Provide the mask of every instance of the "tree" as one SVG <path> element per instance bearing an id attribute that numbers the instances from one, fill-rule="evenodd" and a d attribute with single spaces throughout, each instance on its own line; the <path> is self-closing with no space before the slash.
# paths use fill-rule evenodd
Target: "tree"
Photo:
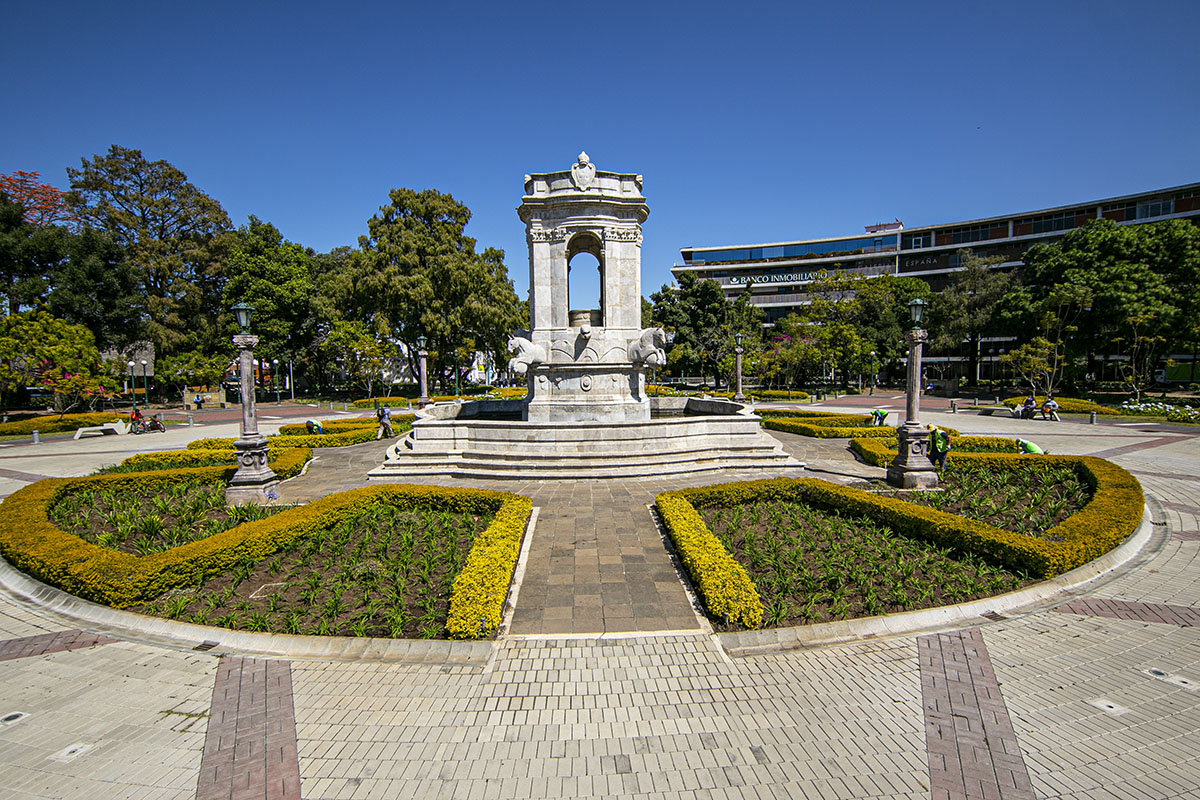
<path id="1" fill-rule="evenodd" d="M 0 176 L 0 193 L 7 195 L 9 199 L 22 207 L 24 220 L 35 226 L 58 225 L 72 229 L 78 222 L 78 218 L 66 203 L 64 192 L 52 186 L 39 182 L 40 173 L 17 170 L 10 174 Z"/>
<path id="2" fill-rule="evenodd" d="M 0 192 L 0 294 L 4 299 L 8 316 L 17 313 L 22 307 L 36 303 L 45 293 L 49 275 L 66 254 L 68 235 L 64 229 L 54 226 L 40 226 L 26 220 L 23 207 Z"/>
<path id="3" fill-rule="evenodd" d="M 139 150 L 112 145 L 107 154 L 81 160 L 81 169 L 66 169 L 72 185 L 65 199 L 84 222 L 111 234 L 117 243 L 128 248 L 130 262 L 136 266 L 146 301 L 149 337 L 160 356 L 199 345 L 215 348 L 219 337 L 221 287 L 218 235 L 230 229 L 230 221 L 218 202 L 188 182 L 186 174 L 164 160 L 149 162 Z"/>
<path id="4" fill-rule="evenodd" d="M 221 307 L 228 308 L 239 302 L 246 302 L 254 308 L 253 324 L 260 341 L 257 351 L 264 360 L 296 358 L 316 333 L 313 306 L 314 288 L 307 254 L 301 246 L 285 240 L 274 226 L 251 215 L 248 225 L 242 226 L 232 235 L 224 270 L 225 282 Z"/>
<path id="5" fill-rule="evenodd" d="M 719 381 L 719 362 L 730 346 L 731 331 L 729 327 L 730 305 L 720 285 L 713 279 L 698 280 L 692 272 L 680 275 L 678 291 L 665 285 L 650 297 L 654 303 L 653 320 L 674 336 L 667 360 L 676 369 L 698 372 L 703 376 L 711 374 Z"/>
<path id="6" fill-rule="evenodd" d="M 68 323 L 42 311 L 28 311 L 10 315 L 0 320 L 0 404 L 5 405 L 15 391 L 28 386 L 40 386 L 51 391 L 54 396 L 56 410 L 63 414 L 84 399 L 102 392 L 100 356 L 91 333 L 86 327 Z"/>
<path id="7" fill-rule="evenodd" d="M 934 346 L 943 349 L 958 348 L 965 343 L 969 365 L 968 382 L 973 385 L 978 382 L 981 338 L 996 331 L 996 305 L 1013 283 L 1013 274 L 993 269 L 1003 259 L 978 257 L 970 249 L 958 250 L 963 268 L 952 275 L 949 286 L 934 299 L 930 312 L 930 326 Z"/>
<path id="8" fill-rule="evenodd" d="M 473 352 L 491 353 L 498 363 L 504 361 L 509 335 L 522 324 L 522 311 L 503 262 L 504 251 L 491 248 L 475 253 L 475 240 L 463 234 L 470 217 L 469 209 L 449 195 L 433 190 L 416 191 L 400 188 L 389 192 L 390 202 L 368 221 L 368 235 L 359 238 L 360 252 L 352 258 L 343 278 L 336 283 L 335 294 L 343 298 L 346 318 L 362 322 L 378 332 L 385 330 L 404 343 L 406 352 L 415 354 L 417 338 L 427 337 L 431 371 L 446 385 L 447 370 L 456 375 Z M 415 361 L 409 367 L 416 372 Z"/>
<path id="9" fill-rule="evenodd" d="M 142 338 L 145 306 L 136 272 L 126 258 L 126 252 L 110 235 L 92 228 L 82 227 L 77 234 L 66 236 L 65 257 L 51 268 L 48 278 L 49 290 L 45 296 L 45 306 L 51 314 L 72 323 L 84 325 L 94 334 L 97 346 L 102 350 L 123 349 Z"/>
<path id="10" fill-rule="evenodd" d="M 1137 396 L 1149 386 L 1166 345 L 1174 339 L 1181 345 L 1200 334 L 1194 318 L 1200 304 L 1200 229 L 1180 220 L 1145 225 L 1121 226 L 1108 220 L 1094 220 L 1066 234 L 1058 243 L 1035 245 L 1025 254 L 1024 280 L 1034 301 L 1043 304 L 1066 292 L 1089 301 L 1073 323 L 1079 347 L 1087 351 L 1090 372 L 1097 354 L 1115 351 L 1126 360 L 1120 371 L 1131 392 Z"/>

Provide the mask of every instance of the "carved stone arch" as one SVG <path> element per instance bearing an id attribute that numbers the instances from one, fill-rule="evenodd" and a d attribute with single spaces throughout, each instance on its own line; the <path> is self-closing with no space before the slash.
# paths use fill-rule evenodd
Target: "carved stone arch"
<path id="1" fill-rule="evenodd" d="M 595 258 L 599 272 L 599 322 L 593 320 L 590 324 L 605 325 L 605 245 L 600 233 L 590 230 L 579 230 L 570 235 L 567 242 L 566 253 L 568 283 L 572 260 L 581 253 L 585 253 Z M 574 299 L 569 299 L 568 305 L 574 304 Z"/>

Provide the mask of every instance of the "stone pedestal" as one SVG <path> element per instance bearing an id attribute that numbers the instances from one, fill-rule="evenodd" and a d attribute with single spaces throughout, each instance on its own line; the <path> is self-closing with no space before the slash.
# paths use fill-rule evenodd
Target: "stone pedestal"
<path id="1" fill-rule="evenodd" d="M 631 364 L 578 362 L 567 364 L 551 364 L 532 369 L 529 381 L 529 391 L 523 418 L 531 422 L 614 422 L 647 421 L 652 417 L 649 399 L 645 396 L 643 372 Z"/>
<path id="2" fill-rule="evenodd" d="M 258 337 L 244 334 L 233 337 L 233 342 L 239 351 L 240 384 L 242 397 L 242 413 L 241 436 L 234 444 L 238 467 L 226 490 L 225 496 L 227 505 L 264 504 L 275 498 L 279 481 L 277 476 L 267 465 L 267 440 L 257 429 L 256 407 L 253 380 L 253 347 L 258 343 Z"/>
<path id="3" fill-rule="evenodd" d="M 898 429 L 898 452 L 896 457 L 887 469 L 886 480 L 890 485 L 905 489 L 926 489 L 936 487 L 940 481 L 929 457 L 929 433 L 918 426 L 906 423 Z"/>

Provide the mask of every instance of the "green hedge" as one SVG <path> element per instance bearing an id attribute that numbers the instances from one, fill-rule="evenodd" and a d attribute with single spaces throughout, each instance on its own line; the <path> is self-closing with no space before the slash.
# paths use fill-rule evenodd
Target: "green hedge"
<path id="1" fill-rule="evenodd" d="M 345 433 L 367 429 L 374 431 L 378 431 L 378 421 L 373 417 L 326 421 L 321 423 L 325 435 Z M 280 426 L 278 432 L 279 436 L 308 435 L 306 424 L 286 424 Z M 392 427 L 395 432 L 399 427 L 407 431 L 416 415 L 407 414 L 405 415 L 394 415 L 392 419 Z"/>
<path id="2" fill-rule="evenodd" d="M 1086 413 L 1095 412 L 1101 415 L 1120 415 L 1121 411 L 1113 408 L 1095 403 L 1091 401 L 1073 398 L 1055 397 L 1056 401 L 1059 405 L 1058 412 L 1063 413 Z M 1023 404 L 1027 397 L 1012 397 L 1002 400 L 1003 404 L 1011 409 Z M 1039 413 L 1041 406 L 1046 400 L 1046 396 L 1036 396 L 1035 399 Z"/>
<path id="3" fill-rule="evenodd" d="M 690 503 L 685 492 L 670 491 L 659 494 L 656 498 L 656 506 L 670 537 L 703 601 L 708 613 L 717 618 L 725 618 L 749 628 L 758 628 L 761 624 L 765 608 L 749 575 L 743 566 L 735 560 L 708 528 Z"/>
<path id="4" fill-rule="evenodd" d="M 810 394 L 804 391 L 780 390 L 756 390 L 751 393 L 754 398 L 766 400 L 795 400 L 806 401 L 810 399 Z"/>
<path id="5" fill-rule="evenodd" d="M 951 451 L 949 455 L 950 460 L 956 459 L 958 455 L 964 454 L 995 453 L 1014 454 L 1016 450 L 1015 438 L 971 436 L 961 436 L 951 429 L 946 429 L 951 431 Z M 866 463 L 884 468 L 897 456 L 897 438 L 893 436 L 889 438 L 853 438 L 850 443 L 851 450 L 861 456 Z"/>
<path id="6" fill-rule="evenodd" d="M 41 434 L 72 432 L 83 427 L 90 427 L 119 421 L 124 418 L 116 413 L 104 412 L 100 413 L 67 414 L 60 419 L 57 415 L 37 416 L 17 421 L 0 424 L 0 435 L 30 435 L 36 429 Z"/>
<path id="7" fill-rule="evenodd" d="M 281 448 L 305 447 L 310 448 L 327 448 L 348 446 L 375 440 L 378 426 L 373 425 L 369 427 L 358 427 L 342 433 L 337 433 L 306 435 L 284 435 L 267 437 L 268 445 Z M 192 450 L 232 449 L 236 438 L 206 438 L 192 441 L 187 445 L 187 449 Z"/>
<path id="8" fill-rule="evenodd" d="M 1111 462 L 1091 457 L 1043 456 L 1041 463 L 1074 466 L 1094 490 L 1093 499 L 1082 509 L 1047 532 L 1044 538 L 1024 535 L 898 499 L 814 479 L 778 479 L 719 485 L 661 494 L 659 508 L 669 530 L 680 529 L 699 541 L 714 537 L 700 519 L 697 509 L 770 500 L 800 502 L 851 516 L 867 516 L 892 528 L 899 534 L 965 553 L 973 553 L 1008 569 L 1047 579 L 1084 564 L 1111 550 L 1135 531 L 1142 518 L 1144 498 L 1139 482 L 1130 474 Z M 705 549 L 700 576 L 692 575 L 710 613 L 718 614 L 731 601 L 720 592 L 730 570 Z M 963 454 L 958 457 L 999 470 L 1028 465 L 1030 459 L 1016 455 Z M 719 588 L 710 599 L 708 586 L 713 583 Z M 752 600 L 739 597 L 741 603 L 752 608 Z"/>
<path id="9" fill-rule="evenodd" d="M 49 519 L 49 509 L 65 494 L 83 486 L 124 489 L 165 487 L 182 481 L 221 482 L 234 470 L 215 467 L 196 469 L 42 480 L 15 492 L 0 507 L 0 552 L 17 569 L 74 595 L 119 608 L 153 600 L 168 591 L 196 585 L 235 566 L 244 559 L 259 560 L 301 538 L 362 513 L 377 502 L 405 510 L 415 509 L 494 514 L 494 523 L 477 538 L 451 597 L 451 634 L 462 639 L 496 631 L 532 501 L 509 493 L 472 489 L 395 485 L 370 487 L 337 494 L 159 553 L 141 557 L 93 545 L 56 527 Z"/>
<path id="10" fill-rule="evenodd" d="M 130 457 L 121 462 L 121 466 L 148 471 L 171 469 L 201 467 L 229 464 L 234 464 L 236 451 L 232 449 L 219 449 L 205 450 L 190 449 L 138 454 Z M 295 476 L 312 456 L 312 448 L 286 448 L 268 446 L 268 465 L 283 479 Z"/>

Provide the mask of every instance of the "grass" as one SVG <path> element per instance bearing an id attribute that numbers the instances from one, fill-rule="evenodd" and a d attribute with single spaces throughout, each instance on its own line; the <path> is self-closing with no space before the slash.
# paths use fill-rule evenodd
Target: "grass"
<path id="1" fill-rule="evenodd" d="M 245 561 L 226 574 L 213 578 L 195 589 L 173 593 L 137 609 L 145 613 L 231 629 L 309 635 L 335 635 L 404 638 L 446 638 L 446 619 L 454 580 L 460 572 L 476 536 L 491 523 L 491 517 L 432 511 L 408 512 L 378 504 L 361 515 L 341 522 L 257 562 Z"/>

